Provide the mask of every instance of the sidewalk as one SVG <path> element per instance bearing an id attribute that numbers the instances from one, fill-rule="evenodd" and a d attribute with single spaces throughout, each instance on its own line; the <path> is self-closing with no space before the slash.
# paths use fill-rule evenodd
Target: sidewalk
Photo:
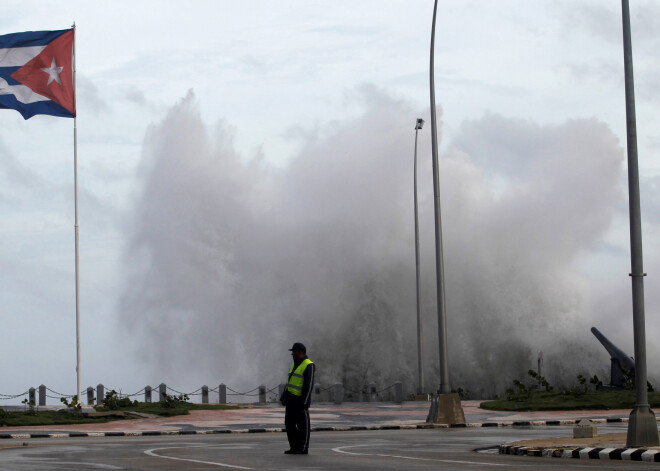
<path id="1" fill-rule="evenodd" d="M 136 435 L 150 432 L 171 433 L 219 433 L 231 431 L 281 431 L 284 421 L 284 409 L 275 403 L 261 406 L 245 406 L 235 410 L 203 410 L 191 411 L 189 415 L 173 417 L 162 417 L 115 421 L 101 424 L 17 427 L 0 427 L 0 438 L 13 438 L 19 434 L 24 436 L 59 434 L 107 434 Z M 310 408 L 311 424 L 314 430 L 377 428 L 425 428 L 425 420 L 430 406 L 429 402 L 408 402 L 401 404 L 380 403 L 346 403 L 339 405 L 328 403 L 316 403 Z M 627 419 L 630 410 L 537 412 L 521 413 L 487 411 L 479 408 L 480 401 L 462 401 L 468 427 L 496 426 L 570 425 L 583 418 L 593 418 L 620 422 Z"/>
<path id="2" fill-rule="evenodd" d="M 610 433 L 608 434 L 597 434 L 593 437 L 587 438 L 574 438 L 570 435 L 556 438 L 526 440 L 500 445 L 499 450 L 500 454 L 557 458 L 596 459 L 603 460 L 622 460 L 656 462 L 660 462 L 660 446 L 637 448 L 628 448 L 626 444 L 627 440 L 627 433 Z M 627 411 L 614 411 L 626 416 L 618 418 L 607 418 L 607 422 L 618 420 L 622 422 L 628 422 Z M 602 418 L 591 418 L 595 425 L 603 422 Z"/>
<path id="3" fill-rule="evenodd" d="M 660 447 L 626 448 L 626 433 L 617 433 L 615 434 L 606 434 L 586 439 L 576 439 L 568 437 L 549 439 L 517 441 L 511 444 L 504 444 L 499 447 L 500 454 L 557 458 L 595 459 L 604 460 L 622 460 L 656 462 L 660 462 Z"/>

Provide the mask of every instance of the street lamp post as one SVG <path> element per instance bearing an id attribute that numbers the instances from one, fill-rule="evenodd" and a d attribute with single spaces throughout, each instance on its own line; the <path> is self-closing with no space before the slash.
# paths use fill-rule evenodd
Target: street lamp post
<path id="1" fill-rule="evenodd" d="M 446 323 L 445 290 L 444 281 L 444 270 L 441 215 L 439 181 L 438 154 L 436 111 L 434 79 L 434 50 L 437 4 L 437 0 L 434 3 L 430 56 L 430 98 L 433 176 L 434 198 L 435 228 L 436 270 L 436 280 L 438 319 L 439 345 L 440 369 L 440 381 L 438 393 L 447 394 L 451 392 L 449 380 Z"/>
<path id="2" fill-rule="evenodd" d="M 635 103 L 629 6 L 629 0 L 622 0 L 622 9 L 626 111 L 628 168 L 630 233 L 631 243 L 631 268 L 634 342 L 636 403 L 630 415 L 627 436 L 627 447 L 653 446 L 660 445 L 656 419 L 648 403 L 644 299 L 644 278 L 642 246 L 641 218 L 637 145 Z"/>
<path id="3" fill-rule="evenodd" d="M 417 322 L 418 354 L 418 385 L 417 394 L 424 394 L 423 356 L 423 334 L 420 299 L 420 262 L 419 239 L 418 212 L 417 179 L 417 151 L 418 131 L 421 130 L 424 124 L 424 120 L 418 117 L 415 127 L 414 167 L 414 213 L 415 235 L 416 274 L 416 300 Z"/>
<path id="4" fill-rule="evenodd" d="M 430 55 L 430 94 L 432 149 L 435 225 L 436 271 L 439 347 L 440 371 L 440 381 L 438 393 L 433 399 L 427 420 L 429 422 L 450 424 L 465 423 L 464 413 L 458 395 L 452 394 L 449 379 L 445 297 L 441 215 L 440 202 L 438 152 L 434 78 L 434 50 L 437 4 L 437 0 L 434 3 Z"/>

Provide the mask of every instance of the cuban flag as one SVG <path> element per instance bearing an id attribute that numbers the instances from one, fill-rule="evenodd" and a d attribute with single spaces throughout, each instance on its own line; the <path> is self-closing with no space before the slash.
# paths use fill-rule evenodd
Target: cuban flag
<path id="1" fill-rule="evenodd" d="M 76 117 L 73 68 L 73 51 L 74 29 L 53 31 L 34 31 L 0 35 L 0 108 L 17 110 L 26 120 L 35 115 L 42 114 L 63 117 Z"/>

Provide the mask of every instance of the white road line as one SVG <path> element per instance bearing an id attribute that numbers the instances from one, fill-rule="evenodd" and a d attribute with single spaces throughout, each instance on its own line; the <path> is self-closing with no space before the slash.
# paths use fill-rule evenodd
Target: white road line
<path id="1" fill-rule="evenodd" d="M 70 462 L 66 461 L 61 461 L 57 459 L 40 459 L 36 460 L 26 460 L 27 461 L 31 461 L 43 463 L 44 462 L 52 462 L 58 465 L 65 464 L 72 465 L 76 465 L 70 469 L 77 469 L 81 466 L 87 466 L 101 469 L 116 470 L 121 470 L 126 468 L 118 466 L 98 463 L 74 461 Z M 22 462 L 25 460 L 20 460 Z"/>
<path id="2" fill-rule="evenodd" d="M 332 449 L 332 451 L 343 454 L 359 456 L 373 456 L 403 459 L 449 463 L 471 464 L 483 466 L 511 467 L 515 467 L 517 465 L 503 464 L 499 464 L 483 462 L 478 462 L 455 460 L 447 460 L 406 456 L 371 453 L 358 453 L 346 451 L 343 449 L 370 446 L 374 446 L 371 444 L 367 444 L 365 445 L 357 445 L 338 447 Z"/>
<path id="3" fill-rule="evenodd" d="M 193 447 L 189 446 L 183 447 L 179 446 L 175 447 L 156 448 L 144 451 L 144 453 L 150 456 L 159 458 L 198 463 L 218 466 L 237 469 L 250 470 L 255 469 L 241 466 L 228 464 L 224 463 L 204 461 L 199 460 L 179 458 L 160 455 L 156 454 L 155 452 L 160 450 L 164 450 L 182 448 L 195 448 L 200 446 Z M 199 448 L 210 448 L 208 447 L 202 446 Z"/>
<path id="4" fill-rule="evenodd" d="M 113 470 L 120 470 L 125 469 L 123 467 L 105 464 L 89 462 L 71 461 L 72 462 L 59 460 L 56 458 L 25 458 L 21 456 L 19 460 L 15 460 L 21 463 L 27 463 L 31 462 L 38 463 L 42 464 L 50 462 L 55 465 L 59 465 L 63 464 L 72 465 L 72 469 L 77 469 L 81 466 L 85 466 L 102 469 Z M 9 467 L 4 469 L 10 469 Z"/>

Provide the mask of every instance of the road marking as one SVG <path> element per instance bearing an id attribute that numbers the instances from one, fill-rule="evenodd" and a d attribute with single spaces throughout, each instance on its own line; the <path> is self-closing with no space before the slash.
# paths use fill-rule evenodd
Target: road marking
<path id="1" fill-rule="evenodd" d="M 180 446 L 175 447 L 155 448 L 148 450 L 144 451 L 144 453 L 150 456 L 159 458 L 190 462 L 204 464 L 213 465 L 217 466 L 237 469 L 250 470 L 255 469 L 241 466 L 228 464 L 224 463 L 204 461 L 199 460 L 179 458 L 167 456 L 159 455 L 155 453 L 156 451 L 163 450 L 175 449 L 180 448 L 211 448 L 206 446 L 186 446 L 184 447 Z"/>
<path id="2" fill-rule="evenodd" d="M 58 465 L 65 464 L 72 465 L 76 465 L 71 469 L 75 469 L 81 466 L 87 466 L 101 469 L 114 470 L 120 470 L 125 468 L 118 466 L 98 463 L 74 461 L 72 462 L 64 461 L 60 461 L 55 458 L 53 459 L 43 459 L 25 460 L 27 461 L 31 461 L 43 463 L 44 462 L 53 462 Z"/>
<path id="3" fill-rule="evenodd" d="M 367 444 L 363 445 L 357 445 L 337 447 L 332 449 L 332 451 L 342 454 L 361 456 L 373 456 L 403 459 L 449 463 L 471 464 L 483 466 L 511 467 L 516 465 L 504 464 L 499 464 L 483 462 L 478 462 L 455 460 L 447 460 L 406 456 L 371 453 L 358 453 L 346 451 L 344 449 L 351 448 L 373 446 L 373 444 Z"/>

